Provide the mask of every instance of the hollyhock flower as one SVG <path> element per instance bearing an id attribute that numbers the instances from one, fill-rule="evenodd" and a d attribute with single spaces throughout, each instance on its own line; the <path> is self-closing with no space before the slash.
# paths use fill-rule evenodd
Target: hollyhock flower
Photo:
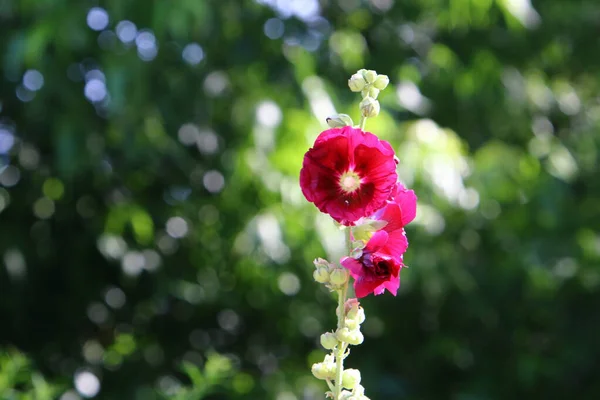
<path id="1" fill-rule="evenodd" d="M 380 140 L 375 135 L 349 126 L 327 130 L 321 133 L 316 140 L 314 145 L 305 155 L 300 176 L 300 185 L 303 193 L 307 200 L 314 203 L 321 211 L 328 214 L 337 221 L 345 225 L 351 225 L 359 219 L 371 214 L 385 205 L 397 181 L 396 166 L 397 162 L 393 150 L 388 142 Z"/>
<path id="2" fill-rule="evenodd" d="M 402 185 L 398 184 L 394 189 L 392 194 L 385 207 L 378 211 L 372 216 L 373 220 L 385 221 L 386 224 L 372 235 L 361 252 L 357 257 L 345 257 L 341 260 L 341 264 L 348 269 L 355 281 L 354 286 L 357 298 L 364 297 L 371 293 L 378 295 L 383 293 L 386 289 L 395 296 L 400 284 L 399 273 L 403 265 L 403 255 L 409 245 L 405 235 L 404 226 L 413 220 L 416 214 L 416 197 L 413 191 L 405 189 Z"/>

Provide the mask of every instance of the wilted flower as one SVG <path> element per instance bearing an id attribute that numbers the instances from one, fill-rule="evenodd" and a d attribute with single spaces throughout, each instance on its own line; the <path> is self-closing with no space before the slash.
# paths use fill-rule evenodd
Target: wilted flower
<path id="1" fill-rule="evenodd" d="M 376 231 L 368 241 L 359 258 L 344 257 L 340 263 L 348 269 L 355 281 L 354 286 L 357 298 L 364 297 L 371 293 L 378 295 L 383 293 L 386 289 L 395 296 L 400 284 L 399 273 L 403 265 L 403 254 L 409 245 L 403 227 L 415 218 L 416 212 L 416 197 L 413 191 L 405 189 L 402 185 L 398 184 L 395 188 L 385 207 L 375 213 L 371 218 L 388 222 L 382 228 Z"/>

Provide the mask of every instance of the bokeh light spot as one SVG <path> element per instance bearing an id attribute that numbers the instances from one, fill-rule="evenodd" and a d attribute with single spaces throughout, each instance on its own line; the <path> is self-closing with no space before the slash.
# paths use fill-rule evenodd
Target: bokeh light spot
<path id="1" fill-rule="evenodd" d="M 278 279 L 278 286 L 281 291 L 288 296 L 292 296 L 297 294 L 301 288 L 301 284 L 299 278 L 294 274 L 289 272 L 285 272 L 280 275 Z"/>
<path id="2" fill-rule="evenodd" d="M 74 382 L 76 390 L 78 391 L 80 395 L 86 398 L 90 398 L 94 397 L 99 393 L 100 389 L 100 382 L 97 376 L 92 373 L 88 371 L 82 371 L 75 374 Z"/>
<path id="3" fill-rule="evenodd" d="M 89 10 L 87 17 L 87 23 L 90 28 L 96 31 L 100 31 L 104 29 L 108 26 L 109 20 L 109 16 L 106 10 L 102 8 L 98 7 L 94 7 Z"/>
<path id="4" fill-rule="evenodd" d="M 282 20 L 278 18 L 271 18 L 266 21 L 263 28 L 265 35 L 269 38 L 274 40 L 282 37 L 285 31 L 285 26 Z"/>
<path id="5" fill-rule="evenodd" d="M 201 46 L 197 43 L 190 43 L 184 47 L 182 53 L 182 57 L 188 64 L 192 65 L 196 65 L 200 63 L 204 58 L 204 52 Z"/>
<path id="6" fill-rule="evenodd" d="M 23 76 L 23 86 L 31 91 L 36 91 L 42 88 L 44 84 L 44 79 L 42 74 L 38 71 L 34 69 L 29 69 L 31 70 L 27 70 Z"/>
<path id="7" fill-rule="evenodd" d="M 218 193 L 223 189 L 225 182 L 223 175 L 219 171 L 211 170 L 206 173 L 203 178 L 203 183 L 205 187 L 209 192 L 214 193 Z"/>
<path id="8" fill-rule="evenodd" d="M 172 217 L 167 221 L 166 226 L 166 230 L 169 235 L 174 238 L 182 238 L 186 236 L 188 232 L 188 224 L 186 220 L 180 217 Z"/>
<path id="9" fill-rule="evenodd" d="M 132 43 L 135 39 L 137 35 L 137 29 L 136 25 L 132 22 L 127 20 L 123 20 L 118 23 L 116 27 L 116 32 L 117 36 L 122 43 L 128 44 Z"/>

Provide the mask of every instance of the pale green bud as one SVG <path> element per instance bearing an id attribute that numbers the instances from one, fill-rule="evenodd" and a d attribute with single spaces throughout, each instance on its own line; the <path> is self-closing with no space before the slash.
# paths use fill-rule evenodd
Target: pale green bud
<path id="1" fill-rule="evenodd" d="M 352 226 L 352 231 L 353 237 L 359 241 L 363 241 L 367 242 L 371 238 L 373 233 L 381 229 L 386 226 L 389 222 L 382 220 L 377 220 L 363 219 L 360 223 L 353 227 Z"/>
<path id="2" fill-rule="evenodd" d="M 344 322 L 344 326 L 348 328 L 351 331 L 356 330 L 361 325 L 356 320 L 348 318 L 346 318 Z"/>
<path id="3" fill-rule="evenodd" d="M 378 75 L 373 85 L 376 89 L 382 90 L 386 88 L 389 83 L 389 77 L 386 75 Z"/>
<path id="4" fill-rule="evenodd" d="M 318 267 L 313 273 L 313 277 L 316 282 L 325 284 L 329 282 L 330 280 L 330 274 L 327 267 Z"/>
<path id="5" fill-rule="evenodd" d="M 366 97 L 361 101 L 360 106 L 361 114 L 365 117 L 375 117 L 379 114 L 380 106 L 379 102 L 371 97 Z"/>
<path id="6" fill-rule="evenodd" d="M 324 380 L 328 379 L 332 379 L 333 377 L 328 367 L 323 363 L 316 363 L 312 365 L 311 371 L 313 375 L 314 376 L 318 379 Z"/>
<path id="7" fill-rule="evenodd" d="M 353 126 L 354 124 L 350 116 L 345 114 L 338 114 L 340 115 L 335 115 L 326 119 L 326 121 L 329 127 L 334 128 L 342 127 L 347 126 Z"/>
<path id="8" fill-rule="evenodd" d="M 359 370 L 355 369 L 347 369 L 343 371 L 342 380 L 342 386 L 348 389 L 354 389 L 361 381 L 361 375 Z"/>
<path id="9" fill-rule="evenodd" d="M 369 87 L 367 87 L 361 91 L 361 94 L 363 98 L 368 97 L 369 95 Z"/>
<path id="10" fill-rule="evenodd" d="M 352 75 L 350 79 L 348 81 L 348 85 L 351 91 L 355 92 L 359 92 L 364 89 L 366 83 L 365 79 L 362 74 L 357 73 L 353 75 Z"/>
<path id="11" fill-rule="evenodd" d="M 347 313 L 345 318 L 349 319 L 356 321 L 358 324 L 362 324 L 365 320 L 366 316 L 365 315 L 364 309 L 361 307 L 352 307 Z"/>
<path id="12" fill-rule="evenodd" d="M 370 87 L 368 91 L 368 96 L 374 98 L 375 100 L 378 96 L 380 92 L 380 90 L 374 87 Z"/>
<path id="13" fill-rule="evenodd" d="M 364 340 L 364 336 L 362 334 L 359 330 L 354 330 L 352 331 L 345 327 L 340 329 L 336 332 L 336 336 L 340 341 L 348 343 L 352 345 L 357 345 L 361 344 Z"/>
<path id="14" fill-rule="evenodd" d="M 340 400 L 350 400 L 354 398 L 354 396 L 351 391 L 343 390 L 340 394 Z"/>
<path id="15" fill-rule="evenodd" d="M 372 70 L 367 70 L 367 71 L 363 73 L 365 79 L 368 84 L 372 84 L 373 83 L 376 81 L 378 75 L 377 75 L 376 71 Z"/>
<path id="16" fill-rule="evenodd" d="M 322 258 L 318 258 L 313 261 L 313 263 L 316 268 L 323 267 L 330 268 L 328 267 L 332 264 L 326 260 Z"/>
<path id="17" fill-rule="evenodd" d="M 336 371 L 335 359 L 333 355 L 326 355 L 323 362 L 313 364 L 311 371 L 316 378 L 324 380 L 327 379 L 334 379 Z"/>
<path id="18" fill-rule="evenodd" d="M 348 280 L 348 273 L 346 269 L 342 268 L 336 268 L 331 272 L 329 277 L 330 281 L 333 285 L 340 286 L 345 284 Z"/>
<path id="19" fill-rule="evenodd" d="M 321 344 L 324 348 L 328 350 L 332 350 L 338 345 L 338 341 L 336 336 L 334 333 L 330 332 L 326 332 L 320 336 L 320 340 Z"/>
<path id="20" fill-rule="evenodd" d="M 363 250 L 364 246 L 360 247 L 353 247 L 350 253 L 350 257 L 355 259 L 359 259 L 363 254 Z M 362 243 L 364 243 L 363 241 Z"/>

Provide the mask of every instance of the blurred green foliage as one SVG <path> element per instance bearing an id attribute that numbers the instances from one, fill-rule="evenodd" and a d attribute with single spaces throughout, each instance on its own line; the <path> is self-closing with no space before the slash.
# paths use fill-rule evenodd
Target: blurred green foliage
<path id="1" fill-rule="evenodd" d="M 310 375 L 310 364 L 322 358 L 317 336 L 334 326 L 334 301 L 312 281 L 312 258 L 340 256 L 343 242 L 334 224 L 303 199 L 297 181 L 303 155 L 335 110 L 357 116 L 357 99 L 345 86 L 349 76 L 363 66 L 391 76 L 391 85 L 381 96 L 382 114 L 366 127 L 391 143 L 399 155 L 401 179 L 419 195 L 418 219 L 407 230 L 410 242 L 399 296 L 366 297 L 365 343 L 353 351 L 347 365 L 360 369 L 371 399 L 598 399 L 600 347 L 600 227 L 598 151 L 600 147 L 599 55 L 595 38 L 599 9 L 596 1 L 457 0 L 449 1 L 340 0 L 240 1 L 230 0 L 128 1 L 0 0 L 0 351 L 0 399 L 110 399 L 321 399 L 325 388 Z"/>

